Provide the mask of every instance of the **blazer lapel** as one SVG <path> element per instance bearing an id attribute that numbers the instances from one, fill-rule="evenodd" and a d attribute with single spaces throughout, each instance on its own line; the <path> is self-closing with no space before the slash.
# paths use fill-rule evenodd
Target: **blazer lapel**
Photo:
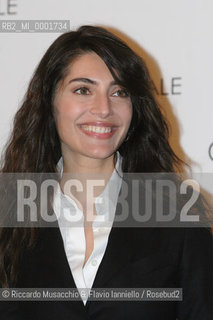
<path id="1" fill-rule="evenodd" d="M 27 251 L 23 256 L 21 263 L 19 279 L 19 287 L 35 287 L 58 288 L 76 288 L 76 287 L 65 253 L 63 242 L 59 228 L 55 227 L 50 227 L 48 228 L 40 228 L 37 234 L 37 241 L 35 247 L 32 249 Z"/>
<path id="2" fill-rule="evenodd" d="M 93 288 L 100 288 L 104 286 L 113 276 L 115 274 L 129 261 L 132 255 L 132 247 L 131 228 L 127 232 L 127 228 L 123 228 L 113 227 L 110 233 L 106 250 L 103 258 L 100 265 L 93 284 Z"/>
<path id="3" fill-rule="evenodd" d="M 148 227 L 144 227 L 144 224 L 139 222 L 138 223 L 135 221 L 131 211 L 132 205 L 132 198 L 131 200 L 133 190 L 131 188 L 131 180 L 125 180 L 123 181 L 119 195 L 120 197 L 123 187 L 125 190 L 127 185 L 128 189 L 126 200 L 128 204 L 128 214 L 126 217 L 126 219 L 119 223 L 116 218 L 121 216 L 123 208 L 122 205 L 117 205 L 115 214 L 115 218 L 109 237 L 107 247 L 103 258 L 100 265 L 93 284 L 93 288 L 100 288 L 104 287 L 111 278 L 131 261 L 133 261 L 139 257 L 140 259 L 150 255 L 154 251 L 156 250 L 156 246 L 159 242 L 155 240 L 159 233 L 158 228 Z M 124 182 L 126 185 L 124 187 Z"/>
<path id="4" fill-rule="evenodd" d="M 115 217 L 111 231 L 109 235 L 107 247 L 103 258 L 100 265 L 93 284 L 93 288 L 100 288 L 104 286 L 113 276 L 116 273 L 130 260 L 133 253 L 134 235 L 134 228 L 128 228 L 127 222 L 126 218 L 124 222 L 117 222 L 117 218 L 121 216 L 122 212 L 122 206 L 117 204 L 115 215 Z M 123 190 L 127 186 L 124 186 L 125 181 L 123 181 L 119 195 L 119 198 Z M 130 193 L 127 194 L 127 201 L 129 205 L 131 203 L 130 198 Z"/>
<path id="5" fill-rule="evenodd" d="M 69 266 L 65 251 L 62 237 L 59 228 L 51 228 L 48 232 L 48 239 L 46 239 L 50 244 L 51 242 L 51 246 L 46 246 L 50 248 L 48 249 L 52 251 L 48 253 L 48 254 L 52 256 L 52 261 L 54 261 L 54 268 L 52 265 L 52 271 L 50 275 L 52 278 L 53 283 L 55 281 L 59 282 L 61 287 L 70 288 L 76 288 L 76 287 L 72 273 Z"/>

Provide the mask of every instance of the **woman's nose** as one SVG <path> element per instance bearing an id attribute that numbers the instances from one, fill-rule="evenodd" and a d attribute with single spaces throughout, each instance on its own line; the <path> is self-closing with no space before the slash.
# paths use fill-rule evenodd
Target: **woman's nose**
<path id="1" fill-rule="evenodd" d="M 105 118 L 112 114 L 112 109 L 111 102 L 108 96 L 106 95 L 100 94 L 95 97 L 95 98 L 90 109 L 90 112 L 94 115 L 96 115 L 102 118 Z"/>

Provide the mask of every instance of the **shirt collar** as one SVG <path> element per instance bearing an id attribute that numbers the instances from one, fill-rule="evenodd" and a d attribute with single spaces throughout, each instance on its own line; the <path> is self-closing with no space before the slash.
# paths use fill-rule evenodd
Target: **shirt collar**
<path id="1" fill-rule="evenodd" d="M 92 223 L 96 226 L 104 225 L 107 226 L 111 226 L 113 222 L 119 193 L 121 187 L 123 174 L 122 169 L 122 158 L 118 150 L 116 154 L 117 158 L 115 168 L 106 186 L 103 191 L 99 196 L 95 198 L 95 203 L 97 215 L 95 221 Z M 67 210 L 67 215 L 72 215 L 74 220 L 69 220 L 69 224 L 70 226 L 70 221 L 74 222 L 78 221 L 81 225 L 83 223 L 84 219 L 83 213 L 81 211 L 77 206 L 74 200 L 68 196 L 62 193 L 60 186 L 58 184 L 58 188 L 55 194 L 53 206 L 55 212 L 57 216 L 60 223 L 65 219 L 61 213 L 65 207 Z M 63 173 L 63 160 L 62 156 L 58 162 L 57 167 L 61 177 Z M 67 227 L 67 222 L 63 221 L 63 222 Z"/>
<path id="2" fill-rule="evenodd" d="M 122 172 L 122 158 L 119 152 L 117 150 L 116 155 L 117 159 L 115 169 L 112 174 L 113 175 L 116 170 L 121 177 L 122 177 L 123 173 Z M 58 162 L 57 165 L 57 169 L 60 174 L 60 177 L 62 177 L 63 173 L 63 157 L 61 157 Z"/>

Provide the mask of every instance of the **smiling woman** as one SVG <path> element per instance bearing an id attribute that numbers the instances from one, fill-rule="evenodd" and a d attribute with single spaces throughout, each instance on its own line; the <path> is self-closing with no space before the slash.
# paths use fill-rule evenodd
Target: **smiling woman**
<path id="1" fill-rule="evenodd" d="M 136 192 L 143 207 L 138 211 L 152 212 L 152 202 L 147 206 L 143 194 L 149 196 L 150 190 L 154 190 L 154 179 L 147 182 L 138 173 L 173 173 L 183 164 L 174 153 L 168 142 L 169 137 L 167 124 L 153 95 L 152 83 L 143 60 L 120 39 L 102 27 L 82 26 L 78 30 L 63 34 L 49 47 L 34 73 L 22 105 L 15 117 L 13 131 L 4 155 L 1 179 L 8 173 L 32 174 L 55 174 L 57 187 L 53 195 L 47 199 L 48 207 L 56 219 L 56 223 L 40 228 L 31 220 L 26 228 L 19 225 L 3 225 L 0 234 L 0 283 L 3 288 L 46 288 L 56 288 L 61 292 L 66 289 L 91 290 L 102 288 L 113 294 L 102 301 L 83 294 L 79 300 L 43 302 L 17 301 L 0 302 L 0 320 L 37 320 L 100 319 L 198 320 L 213 320 L 213 293 L 213 239 L 208 228 L 172 228 L 159 223 L 153 225 L 136 221 L 133 210 Z M 14 218 L 17 214 L 15 192 L 5 192 L 13 189 L 13 182 L 0 183 L 1 211 L 1 227 L 6 216 Z M 153 292 L 174 288 L 176 293 L 180 287 L 183 292 L 183 300 L 148 301 L 136 298 L 137 289 L 145 292 L 143 288 L 149 288 Z M 201 196 L 191 211 L 197 213 L 205 207 Z M 124 174 L 136 173 L 133 178 L 140 188 L 133 188 Z M 123 291 L 137 300 L 116 300 L 116 290 L 121 290 L 118 294 L 124 298 Z M 168 215 L 173 208 L 166 206 L 163 211 Z M 151 200 L 156 198 L 156 192 L 152 191 Z M 177 210 L 176 214 L 178 219 L 181 212 Z M 97 188 L 91 193 L 95 182 Z M 123 215 L 126 221 L 118 220 Z M 38 204 L 39 196 L 33 200 Z M 175 191 L 172 200 L 178 196 Z M 37 211 L 42 215 L 42 207 Z M 79 224 L 74 223 L 77 216 Z M 168 199 L 165 192 L 162 197 Z M 178 182 L 173 174 L 172 179 Z"/>
<path id="2" fill-rule="evenodd" d="M 106 158 L 109 164 L 109 158 L 113 159 L 115 151 L 119 148 L 125 138 L 131 122 L 132 114 L 132 106 L 130 97 L 125 89 L 115 82 L 111 73 L 101 58 L 96 53 L 86 53 L 76 59 L 69 67 L 67 76 L 63 80 L 63 85 L 59 86 L 54 101 L 54 111 L 57 129 L 60 138 L 63 157 L 65 165 L 64 172 L 73 172 L 73 168 L 76 168 L 76 164 L 80 164 L 88 166 L 88 158 L 101 159 L 103 164 Z"/>

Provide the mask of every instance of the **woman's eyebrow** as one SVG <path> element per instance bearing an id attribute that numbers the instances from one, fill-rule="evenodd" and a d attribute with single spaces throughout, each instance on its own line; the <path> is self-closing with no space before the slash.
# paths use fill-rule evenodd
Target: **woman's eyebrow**
<path id="1" fill-rule="evenodd" d="M 69 82 L 69 84 L 73 82 L 80 82 L 89 83 L 94 85 L 98 85 L 98 82 L 94 80 L 87 78 L 73 78 L 75 79 L 71 79 Z M 118 82 L 114 80 L 110 82 L 110 85 L 116 85 L 117 83 Z"/>

